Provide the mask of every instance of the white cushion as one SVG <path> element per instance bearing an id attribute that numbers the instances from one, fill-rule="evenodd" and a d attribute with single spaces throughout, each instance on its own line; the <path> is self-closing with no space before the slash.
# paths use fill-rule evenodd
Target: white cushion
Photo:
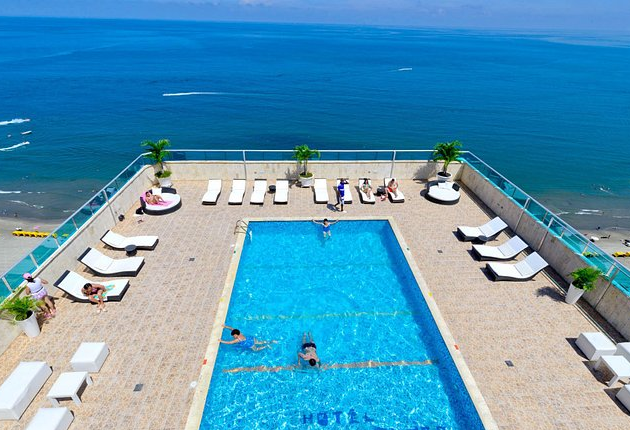
<path id="1" fill-rule="evenodd" d="M 70 426 L 74 419 L 73 415 L 67 407 L 60 407 L 58 408 L 40 408 L 29 424 L 26 430 L 67 430 Z"/>
<path id="2" fill-rule="evenodd" d="M 11 373 L 0 387 L 0 420 L 18 420 L 43 386 L 52 373 L 51 368 L 44 362 L 20 362 L 14 371 Z"/>
<path id="3" fill-rule="evenodd" d="M 106 292 L 104 295 L 104 301 L 108 301 L 110 297 L 114 300 L 118 298 L 123 292 L 129 283 L 129 279 L 117 279 L 99 282 L 92 281 L 72 271 L 68 271 L 61 281 L 55 284 L 56 286 L 67 294 L 74 297 L 79 301 L 85 301 L 89 299 L 82 293 L 82 288 L 86 283 L 97 284 L 103 284 L 106 288 Z"/>
<path id="4" fill-rule="evenodd" d="M 106 344 L 102 342 L 83 342 L 79 347 L 73 356 L 70 362 L 74 371 L 99 372 L 105 360 L 109 354 L 109 350 Z"/>
<path id="5" fill-rule="evenodd" d="M 157 212 L 161 211 L 165 211 L 179 204 L 181 200 L 181 196 L 179 194 L 164 193 L 162 196 L 165 202 L 161 204 L 149 204 L 145 202 L 146 206 L 149 210 Z"/>
<path id="6" fill-rule="evenodd" d="M 616 352 L 616 348 L 612 341 L 607 336 L 600 332 L 586 332 L 580 334 L 576 342 L 578 347 L 584 354 L 588 360 L 593 361 L 598 360 L 603 355 L 611 355 Z"/>

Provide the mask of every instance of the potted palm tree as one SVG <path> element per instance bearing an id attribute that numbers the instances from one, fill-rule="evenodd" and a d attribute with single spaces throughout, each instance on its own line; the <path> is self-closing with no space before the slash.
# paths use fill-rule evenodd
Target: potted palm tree
<path id="1" fill-rule="evenodd" d="M 40 301 L 34 299 L 30 296 L 17 296 L 12 298 L 8 298 L 0 304 L 0 317 L 20 326 L 21 328 L 28 337 L 35 337 L 40 334 L 40 329 L 35 312 L 38 310 Z"/>
<path id="2" fill-rule="evenodd" d="M 308 171 L 308 160 L 314 157 L 318 157 L 322 156 L 318 150 L 311 149 L 306 145 L 299 145 L 294 148 L 293 158 L 297 160 L 299 164 L 303 165 L 303 171 L 299 173 L 299 179 L 302 187 L 310 187 L 313 182 L 313 174 Z"/>
<path id="3" fill-rule="evenodd" d="M 443 169 L 437 173 L 438 182 L 444 182 L 449 181 L 452 175 L 447 170 L 450 163 L 456 161 L 462 152 L 461 149 L 462 144 L 457 140 L 453 140 L 455 141 L 436 143 L 432 157 L 432 161 L 443 161 Z"/>
<path id="4" fill-rule="evenodd" d="M 155 171 L 155 175 L 161 187 L 168 187 L 172 185 L 171 178 L 171 171 L 167 170 L 164 163 L 170 153 L 167 149 L 170 145 L 170 141 L 167 139 L 161 139 L 156 142 L 150 140 L 146 140 L 141 143 L 142 147 L 146 148 L 147 152 L 144 157 L 148 158 L 153 163 Z"/>
<path id="5" fill-rule="evenodd" d="M 570 285 L 565 297 L 565 302 L 569 304 L 575 304 L 584 293 L 588 291 L 592 291 L 595 287 L 596 282 L 602 274 L 601 270 L 591 266 L 578 269 L 569 274 L 573 277 L 573 281 Z"/>

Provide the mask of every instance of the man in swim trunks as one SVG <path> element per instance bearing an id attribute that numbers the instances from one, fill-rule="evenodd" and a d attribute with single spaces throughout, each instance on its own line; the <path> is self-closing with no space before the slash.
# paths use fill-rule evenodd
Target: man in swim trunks
<path id="1" fill-rule="evenodd" d="M 398 193 L 397 188 L 398 190 L 398 185 L 395 179 L 393 178 L 388 182 L 387 187 L 387 191 L 392 194 L 393 194 L 394 198 L 396 198 L 398 197 Z"/>
<path id="2" fill-rule="evenodd" d="M 244 349 L 250 349 L 254 351 L 259 351 L 267 348 L 271 349 L 270 343 L 278 343 L 275 341 L 264 341 L 258 340 L 252 336 L 246 336 L 241 333 L 240 330 L 224 325 L 223 324 L 223 328 L 226 329 L 231 330 L 231 334 L 234 340 L 230 341 L 225 341 L 219 338 L 219 342 L 225 344 L 233 344 L 240 347 Z"/>
<path id="3" fill-rule="evenodd" d="M 331 222 L 327 219 L 326 218 L 321 222 L 314 220 L 312 220 L 312 222 L 323 226 L 322 230 L 324 238 L 329 237 L 331 237 L 331 230 L 330 226 L 338 222 L 338 220 L 333 221 Z"/>
<path id="4" fill-rule="evenodd" d="M 307 333 L 303 333 L 302 342 L 302 350 L 305 352 L 298 352 L 297 356 L 299 361 L 297 363 L 299 367 L 301 363 L 301 359 L 308 363 L 312 367 L 320 367 L 320 360 L 318 356 L 316 351 L 317 347 L 313 340 L 312 334 L 309 331 L 308 335 L 309 341 L 307 341 Z"/>

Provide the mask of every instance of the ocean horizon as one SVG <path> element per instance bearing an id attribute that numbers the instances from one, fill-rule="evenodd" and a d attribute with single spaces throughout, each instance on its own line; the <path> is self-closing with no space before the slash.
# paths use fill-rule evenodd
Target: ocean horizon
<path id="1" fill-rule="evenodd" d="M 0 66 L 2 70 L 0 114 L 0 216 L 54 220 L 68 217 L 139 154 L 141 140 L 170 138 L 174 149 L 290 149 L 301 143 L 319 149 L 431 149 L 436 142 L 456 140 L 577 228 L 630 228 L 630 188 L 628 140 L 630 125 L 630 35 L 405 28 L 334 25 L 237 23 L 36 18 L 0 18 Z"/>

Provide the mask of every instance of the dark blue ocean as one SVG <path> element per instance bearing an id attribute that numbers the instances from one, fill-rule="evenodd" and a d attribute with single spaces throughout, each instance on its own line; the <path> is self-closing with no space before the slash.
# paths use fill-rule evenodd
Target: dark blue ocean
<path id="1" fill-rule="evenodd" d="M 341 26 L 18 18 L 0 18 L 0 215 L 42 218 L 65 218 L 139 154 L 142 139 L 170 138 L 175 148 L 290 148 L 303 142 L 319 149 L 430 149 L 438 141 L 457 139 L 524 189 L 579 227 L 610 226 L 630 227 L 630 37 L 621 35 L 543 34 Z M 164 97 L 164 93 L 208 92 L 213 94 Z M 31 119 L 20 123 L 12 119 Z"/>

